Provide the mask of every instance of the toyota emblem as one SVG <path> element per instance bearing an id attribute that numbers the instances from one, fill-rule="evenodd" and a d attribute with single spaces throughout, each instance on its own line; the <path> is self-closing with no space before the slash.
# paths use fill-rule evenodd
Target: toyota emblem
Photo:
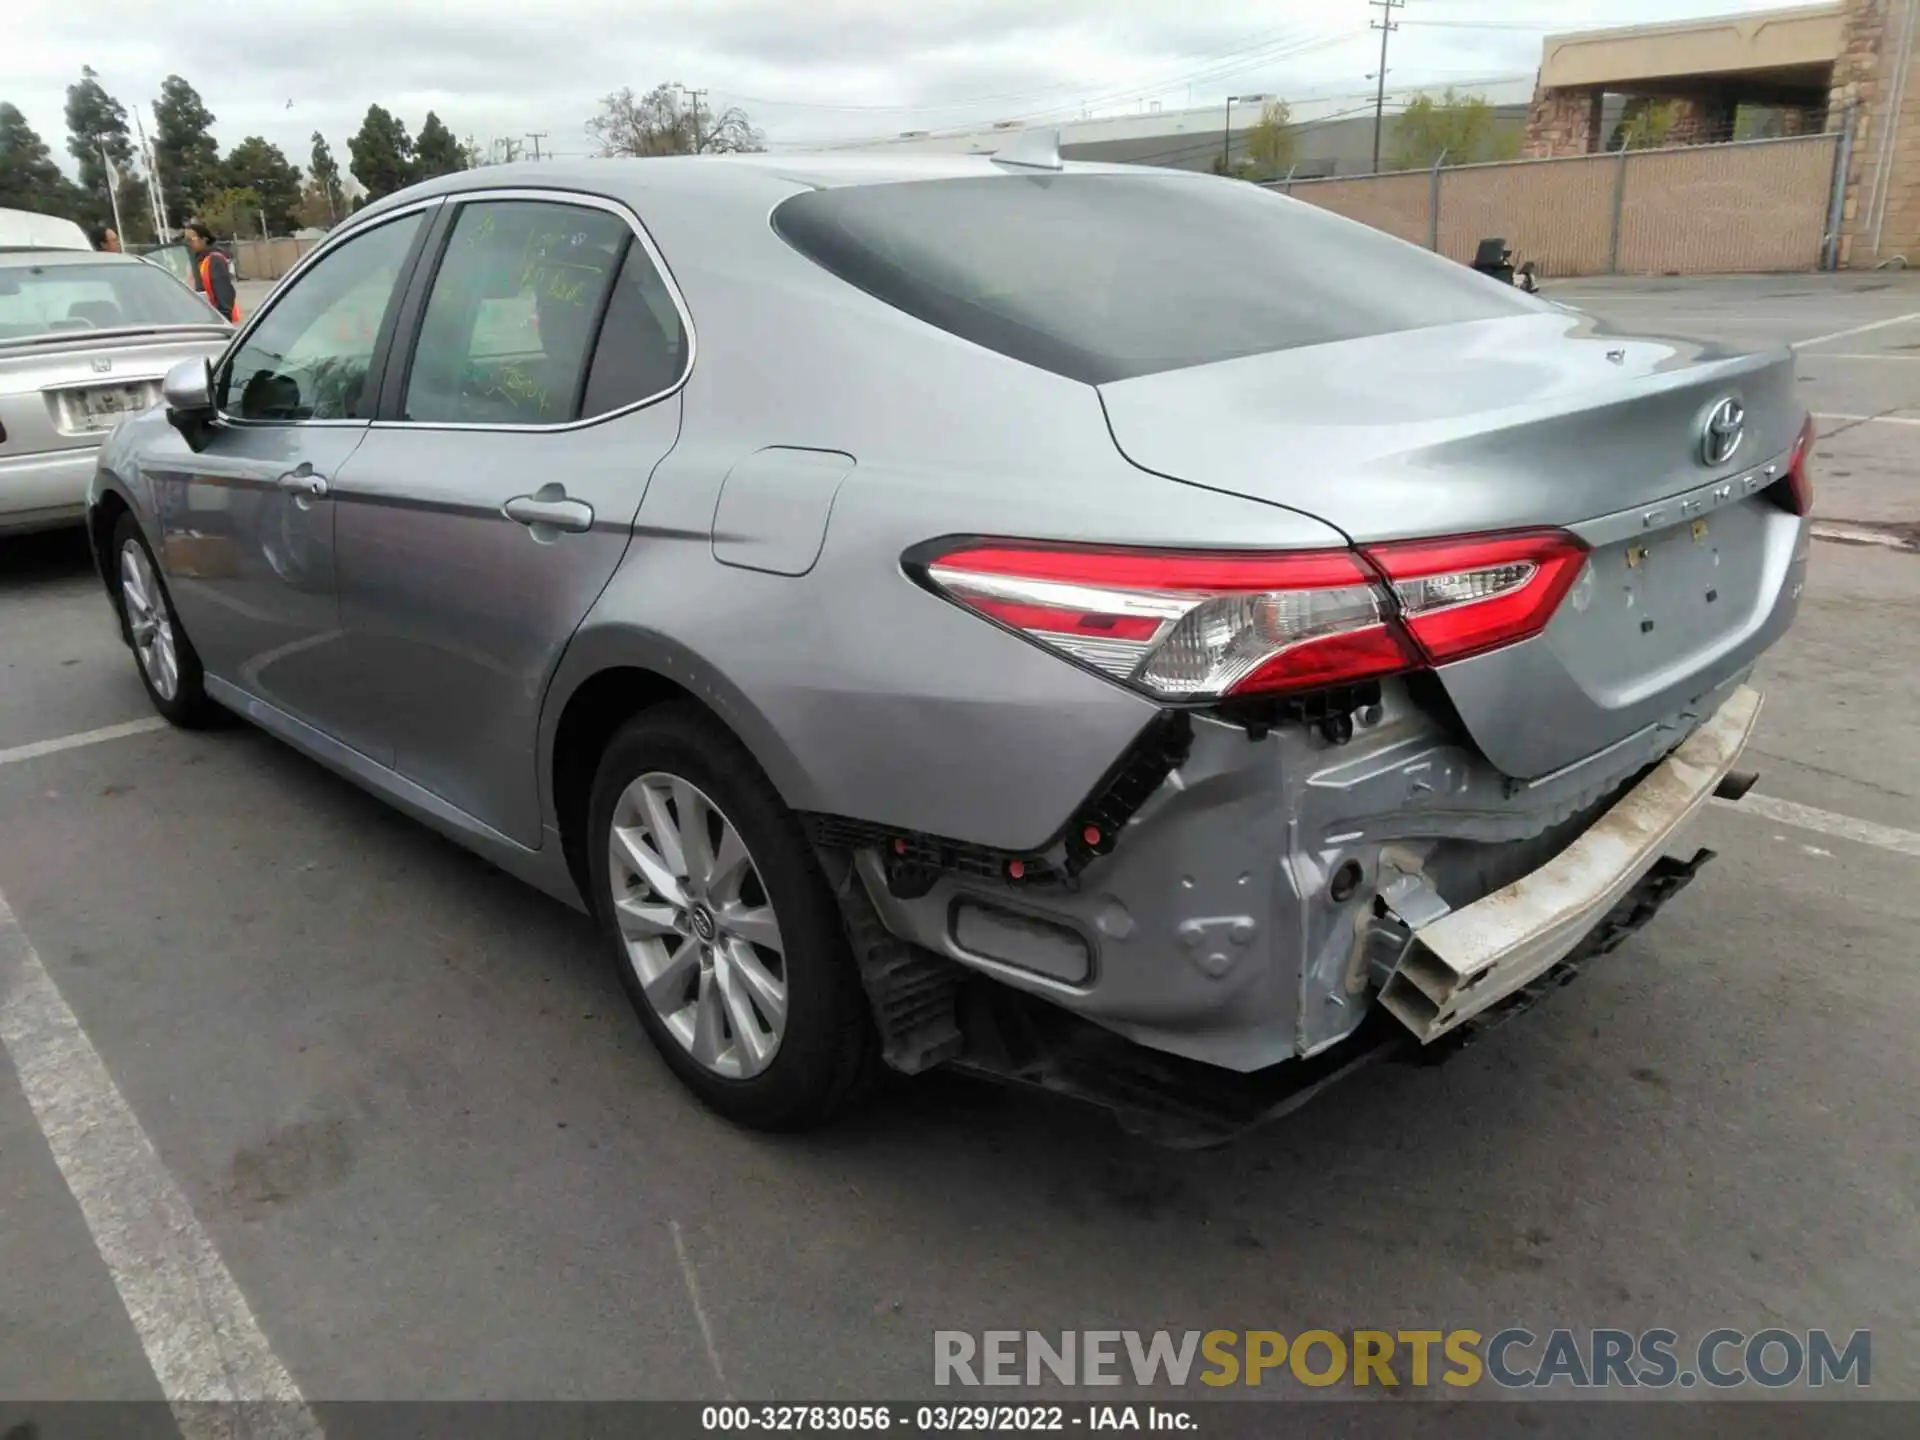
<path id="1" fill-rule="evenodd" d="M 110 373 L 112 369 L 112 361 L 110 357 L 101 356 L 91 359 L 92 372 L 102 374 Z"/>
<path id="2" fill-rule="evenodd" d="M 1741 448 L 1745 433 L 1745 414 L 1743 406 L 1736 398 L 1728 397 L 1718 402 L 1707 417 L 1703 429 L 1700 448 L 1700 462 L 1709 467 L 1719 467 L 1729 462 Z"/>

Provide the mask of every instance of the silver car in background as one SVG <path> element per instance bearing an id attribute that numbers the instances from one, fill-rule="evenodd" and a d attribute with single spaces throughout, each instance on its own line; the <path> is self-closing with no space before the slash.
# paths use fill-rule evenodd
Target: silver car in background
<path id="1" fill-rule="evenodd" d="M 760 1127 L 819 1121 L 877 1072 L 951 1064 L 1095 1101 L 1163 1138 L 1215 1139 L 1287 1106 L 1388 1034 L 1429 1048 L 1504 1016 L 1642 924 L 1707 858 L 1676 847 L 1708 798 L 1751 783 L 1734 769 L 1760 708 L 1747 676 L 1793 619 L 1806 570 L 1809 428 L 1788 357 L 1605 334 L 1593 321 L 1318 209 L 1233 180 L 1072 163 L 1029 150 L 1002 158 L 738 157 L 554 163 L 451 175 L 367 206 L 285 280 L 221 358 L 170 375 L 166 407 L 131 420 L 102 452 L 88 523 L 109 594 L 156 708 L 180 725 L 235 711 L 539 888 L 592 912 L 642 1023 L 670 1067 L 715 1110 Z"/>
<path id="2" fill-rule="evenodd" d="M 157 403 L 164 374 L 181 360 L 218 354 L 233 331 L 204 301 L 165 272 L 128 255 L 63 249 L 0 252 L 0 535 L 80 523 L 99 444 L 123 417 Z"/>

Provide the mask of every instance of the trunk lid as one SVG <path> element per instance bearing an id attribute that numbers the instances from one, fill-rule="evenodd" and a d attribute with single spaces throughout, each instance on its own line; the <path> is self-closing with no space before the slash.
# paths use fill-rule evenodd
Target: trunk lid
<path id="1" fill-rule="evenodd" d="M 219 354 L 233 333 L 227 326 L 209 325 L 110 335 L 45 338 L 0 345 L 0 458 L 96 447 L 122 416 L 157 402 L 165 373 L 179 360 Z"/>
<path id="2" fill-rule="evenodd" d="M 1681 341 L 1610 336 L 1587 317 L 1557 311 L 1359 339 L 1126 380 L 1100 387 L 1116 445 L 1132 463 L 1169 478 L 1297 509 L 1333 525 L 1358 543 L 1538 527 L 1568 528 L 1593 547 L 1586 568 L 1543 635 L 1436 671 L 1452 706 L 1490 762 L 1517 779 L 1540 778 L 1657 724 L 1677 724 L 1775 640 L 1792 617 L 1804 567 L 1804 523 L 1761 494 L 1777 475 L 1804 422 L 1789 352 L 1748 356 Z M 1745 409 L 1745 438 L 1729 459 L 1709 466 L 1702 445 L 1707 417 L 1728 397 Z"/>

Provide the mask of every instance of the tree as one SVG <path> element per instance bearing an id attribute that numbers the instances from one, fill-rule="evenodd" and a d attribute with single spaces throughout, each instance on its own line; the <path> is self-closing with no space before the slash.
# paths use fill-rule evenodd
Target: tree
<path id="1" fill-rule="evenodd" d="M 1259 120 L 1248 131 L 1245 142 L 1245 151 L 1255 173 L 1263 178 L 1276 178 L 1285 174 L 1298 162 L 1298 138 L 1291 124 L 1290 108 L 1285 101 L 1272 101 L 1264 106 Z"/>
<path id="2" fill-rule="evenodd" d="M 20 110 L 9 102 L 0 101 L 0 206 L 73 219 L 77 218 L 86 197 L 60 170 L 44 140 L 33 130 Z"/>
<path id="3" fill-rule="evenodd" d="M 417 181 L 457 172 L 469 168 L 463 148 L 434 112 L 429 111 L 414 147 L 414 173 Z"/>
<path id="4" fill-rule="evenodd" d="M 371 104 L 360 129 L 348 142 L 353 176 L 366 188 L 368 201 L 377 199 L 405 188 L 414 182 L 414 144 L 403 123 L 378 104 Z"/>
<path id="5" fill-rule="evenodd" d="M 763 150 L 763 136 L 753 128 L 745 112 L 734 106 L 716 116 L 703 103 L 684 104 L 684 88 L 674 83 L 659 85 L 642 97 L 636 97 L 630 86 L 603 97 L 599 111 L 584 126 L 603 156 L 655 156 L 698 153 L 733 153 Z"/>
<path id="6" fill-rule="evenodd" d="M 310 180 L 304 187 L 299 200 L 292 211 L 292 217 L 298 228 L 330 229 L 339 217 L 339 210 L 331 204 L 323 188 Z"/>
<path id="7" fill-rule="evenodd" d="M 65 116 L 69 131 L 68 150 L 78 163 L 81 189 L 86 195 L 86 221 L 97 224 L 110 222 L 113 212 L 111 192 L 114 183 L 133 170 L 133 147 L 125 108 L 105 91 L 92 67 L 83 65 L 81 81 L 67 88 Z M 111 160 L 114 173 L 110 180 L 102 149 Z"/>
<path id="8" fill-rule="evenodd" d="M 144 177 L 130 170 L 121 172 L 117 193 L 122 226 L 121 237 L 124 244 L 145 244 L 155 239 L 150 197 Z"/>
<path id="9" fill-rule="evenodd" d="M 153 105 L 156 127 L 154 146 L 155 163 L 164 187 L 169 223 L 176 227 L 184 225 L 199 210 L 201 201 L 225 189 L 217 145 L 210 132 L 215 116 L 207 110 L 194 88 L 179 75 L 169 75 L 162 83 L 160 98 Z"/>
<path id="10" fill-rule="evenodd" d="M 318 130 L 311 136 L 310 171 L 312 181 L 325 205 L 327 216 L 326 221 L 308 221 L 309 224 L 332 224 L 345 210 L 346 199 L 338 165 L 325 138 Z"/>
<path id="11" fill-rule="evenodd" d="M 1680 106 L 1676 100 L 1657 101 L 1646 97 L 1636 97 L 1628 101 L 1609 139 L 1607 147 L 1609 151 L 1652 149 L 1665 145 L 1680 116 Z"/>
<path id="12" fill-rule="evenodd" d="M 300 171 L 289 162 L 281 150 L 258 136 L 249 136 L 234 148 L 225 161 L 226 188 L 252 190 L 257 196 L 272 233 L 285 233 L 294 228 L 293 214 L 301 199 L 302 187 Z"/>
<path id="13" fill-rule="evenodd" d="M 257 192 L 243 187 L 230 187 L 212 194 L 202 205 L 195 216 L 218 236 L 224 238 L 257 235 L 262 202 Z"/>
<path id="14" fill-rule="evenodd" d="M 1514 148 L 1515 137 L 1501 133 L 1495 108 L 1481 95 L 1459 95 L 1449 86 L 1438 99 L 1424 91 L 1416 96 L 1394 123 L 1390 169 L 1426 169 L 1438 163 L 1448 166 L 1467 164 L 1500 158 Z"/>

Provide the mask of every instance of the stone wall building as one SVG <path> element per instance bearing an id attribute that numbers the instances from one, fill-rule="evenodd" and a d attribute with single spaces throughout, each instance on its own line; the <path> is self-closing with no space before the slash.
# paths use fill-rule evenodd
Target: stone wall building
<path id="1" fill-rule="evenodd" d="M 1920 46 L 1920 0 L 1837 0 L 1831 3 L 1705 19 L 1548 37 L 1522 147 L 1527 158 L 1589 154 L 1617 144 L 1617 129 L 1602 118 L 1624 101 L 1660 101 L 1669 124 L 1658 143 L 1675 146 L 1724 142 L 1742 135 L 1742 114 L 1765 112 L 1765 134 L 1789 136 L 1852 128 L 1838 250 L 1841 265 L 1871 266 L 1904 258 L 1920 266 Z"/>

